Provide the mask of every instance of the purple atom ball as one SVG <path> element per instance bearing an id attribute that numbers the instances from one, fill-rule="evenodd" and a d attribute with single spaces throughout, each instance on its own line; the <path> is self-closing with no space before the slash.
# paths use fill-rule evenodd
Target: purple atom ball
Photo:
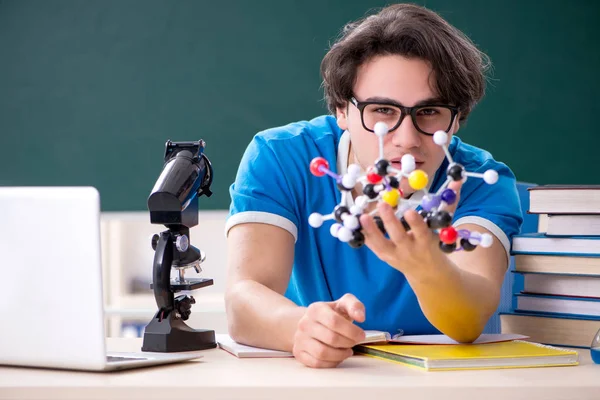
<path id="1" fill-rule="evenodd" d="M 434 208 L 438 207 L 439 206 L 441 202 L 441 198 L 439 196 L 431 195 L 433 196 L 427 195 L 422 199 L 421 206 L 425 211 L 430 211 Z"/>

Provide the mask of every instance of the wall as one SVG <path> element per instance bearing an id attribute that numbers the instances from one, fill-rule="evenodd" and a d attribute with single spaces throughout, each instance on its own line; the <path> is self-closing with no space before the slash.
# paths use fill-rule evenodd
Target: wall
<path id="1" fill-rule="evenodd" d="M 319 62 L 345 22 L 362 16 L 369 8 L 385 5 L 384 1 L 307 0 L 303 1 L 151 1 L 0 0 L 0 185 L 94 185 L 101 191 L 104 211 L 146 210 L 146 199 L 160 172 L 165 140 L 206 140 L 206 152 L 215 167 L 214 196 L 200 201 L 200 209 L 225 209 L 229 203 L 228 191 L 244 149 L 257 131 L 326 112 L 320 89 Z M 420 2 L 441 13 L 489 54 L 496 67 L 486 97 L 459 133 L 465 141 L 484 147 L 513 168 L 519 180 L 540 183 L 599 183 L 593 167 L 600 141 L 594 118 L 600 114 L 599 89 L 600 54 L 597 49 L 599 1 L 470 0 Z"/>

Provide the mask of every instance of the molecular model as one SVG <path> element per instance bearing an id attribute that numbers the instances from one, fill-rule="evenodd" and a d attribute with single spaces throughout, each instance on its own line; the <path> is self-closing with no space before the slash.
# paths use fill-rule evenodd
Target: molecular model
<path id="1" fill-rule="evenodd" d="M 447 147 L 448 135 L 445 131 L 436 131 L 433 137 L 434 142 L 443 148 L 449 163 L 446 173 L 448 178 L 436 193 L 428 193 L 428 175 L 423 171 L 416 168 L 414 156 L 407 154 L 401 158 L 401 169 L 394 168 L 389 161 L 383 158 L 383 141 L 389 130 L 385 123 L 379 121 L 373 128 L 378 139 L 380 156 L 376 163 L 367 169 L 366 174 L 362 174 L 360 166 L 356 164 L 349 165 L 347 173 L 341 176 L 331 171 L 328 162 L 322 157 L 314 158 L 310 164 L 310 170 L 317 178 L 327 175 L 334 179 L 342 195 L 340 203 L 336 206 L 331 214 L 324 215 L 317 213 L 312 213 L 309 218 L 309 224 L 314 228 L 318 228 L 327 220 L 335 220 L 330 229 L 331 235 L 355 248 L 361 247 L 365 240 L 359 218 L 372 202 L 385 202 L 395 209 L 395 214 L 406 230 L 411 229 L 402 216 L 406 210 L 418 206 L 422 207 L 419 213 L 424 219 L 430 229 L 439 236 L 441 250 L 446 253 L 461 250 L 472 251 L 479 245 L 486 248 L 491 246 L 493 240 L 490 234 L 461 229 L 457 230 L 451 226 L 453 215 L 443 208 L 454 203 L 457 198 L 456 192 L 447 186 L 453 181 L 465 180 L 469 177 L 483 178 L 487 184 L 495 184 L 498 179 L 498 173 L 491 169 L 482 174 L 466 171 L 463 166 L 453 161 Z M 412 190 L 424 192 L 421 200 L 404 199 L 400 184 L 401 178 L 406 178 Z M 385 228 L 376 208 L 370 213 L 381 231 L 385 234 Z M 362 184 L 362 194 L 355 199 L 354 205 L 349 206 L 353 190 L 358 183 Z"/>

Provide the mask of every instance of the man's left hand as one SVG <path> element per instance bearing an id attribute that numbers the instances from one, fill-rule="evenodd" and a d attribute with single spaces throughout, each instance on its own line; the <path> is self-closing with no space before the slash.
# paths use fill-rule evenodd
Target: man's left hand
<path id="1" fill-rule="evenodd" d="M 407 232 L 395 214 L 395 211 L 389 204 L 382 202 L 377 207 L 381 218 L 387 232 L 389 239 L 380 231 L 372 216 L 368 215 L 361 216 L 360 220 L 365 238 L 365 243 L 379 258 L 406 275 L 421 271 L 429 267 L 434 268 L 443 260 L 444 254 L 439 248 L 439 238 L 432 231 L 422 217 L 413 208 L 404 213 L 404 219 L 411 229 Z M 451 182 L 448 187 L 458 193 L 455 202 L 443 209 L 453 214 L 458 203 L 462 182 Z"/>

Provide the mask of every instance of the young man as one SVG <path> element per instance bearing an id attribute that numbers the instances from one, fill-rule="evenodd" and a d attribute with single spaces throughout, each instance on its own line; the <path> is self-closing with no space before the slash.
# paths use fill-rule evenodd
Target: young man
<path id="1" fill-rule="evenodd" d="M 476 340 L 498 305 L 502 281 L 507 268 L 510 237 L 518 232 L 522 219 L 513 173 L 503 164 L 495 161 L 489 153 L 462 142 L 454 135 L 484 93 L 486 58 L 466 37 L 434 13 L 416 5 L 393 5 L 370 17 L 347 26 L 323 60 L 321 68 L 328 107 L 333 114 L 264 131 L 255 136 L 246 151 L 231 191 L 232 202 L 227 227 L 229 253 L 226 301 L 230 333 L 234 340 L 251 345 L 292 351 L 299 361 L 310 367 L 334 367 L 352 354 L 352 347 L 365 337 L 363 329 L 385 330 L 394 334 L 400 329 L 407 334 L 444 333 L 459 342 Z M 449 150 L 455 161 L 474 173 L 495 169 L 501 177 L 494 186 L 473 178 L 450 185 L 461 197 L 454 214 L 453 226 L 491 234 L 494 239 L 491 247 L 445 254 L 439 249 L 438 240 L 414 209 L 403 214 L 411 229 L 407 233 L 388 204 L 377 207 L 389 235 L 384 236 L 366 213 L 360 219 L 367 244 L 357 250 L 331 236 L 327 225 L 316 230 L 307 223 L 310 213 L 329 214 L 341 197 L 333 179 L 314 177 L 309 170 L 309 161 L 318 156 L 326 158 L 332 169 L 343 175 L 350 164 L 358 164 L 364 170 L 379 158 L 379 148 L 373 125 L 381 115 L 392 128 L 384 141 L 384 156 L 398 169 L 402 155 L 413 154 L 417 167 L 429 174 L 429 191 L 436 191 L 446 179 L 445 151 L 433 142 L 433 132 L 443 128 L 451 139 Z M 414 192 L 404 180 L 400 184 L 406 198 Z"/>

